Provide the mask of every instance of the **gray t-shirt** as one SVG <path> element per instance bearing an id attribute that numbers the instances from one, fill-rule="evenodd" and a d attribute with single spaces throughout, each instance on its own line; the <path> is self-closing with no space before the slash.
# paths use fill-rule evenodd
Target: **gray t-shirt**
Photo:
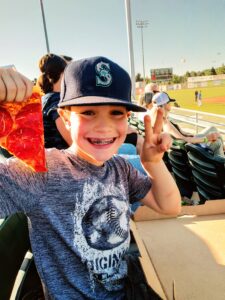
<path id="1" fill-rule="evenodd" d="M 48 173 L 35 173 L 18 160 L 13 158 L 9 159 L 6 164 L 0 164 L 0 218 L 21 211 L 25 213 L 29 219 L 31 245 L 38 271 L 52 299 L 68 300 L 77 299 L 122 299 L 124 295 L 123 290 L 127 268 L 124 257 L 129 246 L 130 238 L 129 230 L 130 208 L 129 204 L 142 199 L 147 193 L 151 186 L 149 178 L 135 170 L 123 157 L 115 156 L 100 167 L 95 166 L 77 157 L 66 150 L 50 149 L 46 151 Z"/>

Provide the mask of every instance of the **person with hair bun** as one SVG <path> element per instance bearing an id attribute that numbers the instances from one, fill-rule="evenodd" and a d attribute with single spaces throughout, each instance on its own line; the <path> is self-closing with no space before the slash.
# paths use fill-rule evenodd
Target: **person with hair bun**
<path id="1" fill-rule="evenodd" d="M 72 57 L 65 55 L 61 55 L 62 58 L 68 63 L 69 63 L 74 59 Z"/>
<path id="2" fill-rule="evenodd" d="M 68 148 L 72 141 L 71 142 L 70 132 L 66 128 L 62 120 L 57 111 L 58 105 L 60 98 L 61 80 L 65 69 L 68 63 L 73 58 L 66 56 L 59 56 L 51 53 L 43 56 L 39 61 L 39 67 L 41 74 L 38 79 L 37 83 L 40 88 L 45 95 L 42 98 L 43 120 L 44 124 L 44 128 L 45 148 L 51 148 L 64 149 Z"/>

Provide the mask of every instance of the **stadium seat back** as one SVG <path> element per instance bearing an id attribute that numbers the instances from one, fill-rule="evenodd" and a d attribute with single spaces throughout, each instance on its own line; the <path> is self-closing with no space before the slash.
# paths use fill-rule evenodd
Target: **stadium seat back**
<path id="1" fill-rule="evenodd" d="M 0 299 L 9 299 L 14 283 L 17 274 L 23 261 L 24 257 L 30 246 L 27 223 L 27 218 L 22 214 L 15 214 L 6 218 L 1 225 L 0 230 L 0 264 L 1 268 L 0 275 Z"/>
<path id="2" fill-rule="evenodd" d="M 217 155 L 214 156 L 212 153 L 210 153 L 199 145 L 186 144 L 187 154 L 188 152 L 188 158 L 192 169 L 192 173 L 195 181 L 200 198 L 200 203 L 204 203 L 207 200 L 221 199 L 225 198 L 225 158 Z"/>
<path id="3" fill-rule="evenodd" d="M 185 196 L 186 197 L 191 198 L 192 195 L 195 190 L 196 192 L 196 186 L 193 177 L 187 154 L 187 152 L 184 146 L 185 142 L 183 141 L 174 141 L 169 151 L 168 152 L 168 156 L 169 160 L 172 170 L 175 179 L 181 194 L 181 196 Z"/>
<path id="4" fill-rule="evenodd" d="M 33 259 L 32 253 L 30 251 L 30 257 L 27 255 L 31 249 L 30 244 L 28 229 L 27 218 L 23 213 L 17 213 L 6 218 L 2 223 L 0 227 L 0 295 L 0 299 L 4 299 L 17 300 L 23 299 L 23 290 L 25 294 L 29 291 L 24 291 L 23 283 L 29 284 L 28 283 L 31 277 L 33 286 L 40 290 L 41 282 L 38 275 Z M 28 273 L 33 276 L 28 278 Z M 32 265 L 32 272 L 29 270 Z M 12 297 L 12 291 L 14 292 Z"/>

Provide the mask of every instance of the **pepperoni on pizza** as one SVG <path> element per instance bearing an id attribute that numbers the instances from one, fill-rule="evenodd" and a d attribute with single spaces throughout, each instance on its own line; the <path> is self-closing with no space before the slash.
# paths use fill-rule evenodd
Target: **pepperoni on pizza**
<path id="1" fill-rule="evenodd" d="M 28 101 L 24 102 L 0 102 L 0 145 L 7 150 L 13 155 L 20 159 L 35 171 L 38 172 L 42 172 L 47 171 L 46 166 L 44 144 L 44 135 L 42 115 L 41 98 L 40 94 L 36 93 L 33 93 Z"/>

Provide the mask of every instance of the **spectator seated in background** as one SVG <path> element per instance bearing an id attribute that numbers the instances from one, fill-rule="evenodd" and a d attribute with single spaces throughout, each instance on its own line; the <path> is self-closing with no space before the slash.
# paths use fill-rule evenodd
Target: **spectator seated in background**
<path id="1" fill-rule="evenodd" d="M 160 91 L 159 89 L 159 85 L 158 87 L 157 83 L 154 83 L 152 82 L 148 84 L 145 86 L 145 94 L 148 93 L 152 93 L 154 94 L 159 92 Z"/>
<path id="2" fill-rule="evenodd" d="M 144 136 L 144 130 L 145 132 L 144 125 L 144 116 L 146 113 L 145 114 L 141 113 L 137 113 L 135 114 L 131 114 L 129 119 L 129 123 L 132 128 L 135 128 L 136 132 L 140 133 L 139 134 L 139 135 Z M 140 95 L 138 102 L 139 105 L 144 107 L 149 112 L 152 107 L 152 99 L 154 95 L 154 92 L 150 91 L 149 92 L 149 88 L 146 88 L 147 92 L 144 94 Z M 139 140 L 142 142 L 143 138 Z M 149 85 L 145 86 L 148 87 L 149 87 Z M 140 115 L 140 119 L 139 117 Z"/>
<path id="3" fill-rule="evenodd" d="M 138 104 L 146 108 L 147 109 L 151 109 L 152 107 L 152 99 L 154 94 L 153 92 L 149 92 L 147 93 L 146 93 L 142 95 L 140 95 L 138 102 Z"/>
<path id="4" fill-rule="evenodd" d="M 139 103 L 139 105 L 141 105 L 145 107 L 147 109 L 151 109 L 152 107 L 152 98 L 154 95 L 155 94 L 159 92 L 159 86 L 155 83 L 150 83 L 145 86 L 145 90 L 144 95 L 141 96 L 140 99 L 142 103 Z"/>
<path id="5" fill-rule="evenodd" d="M 68 63 L 72 58 L 65 56 L 60 56 L 53 54 L 46 54 L 40 59 L 39 64 L 39 68 L 42 74 L 39 76 L 37 84 L 45 95 L 42 98 L 43 120 L 44 124 L 44 128 L 45 148 L 67 149 L 72 142 L 70 135 L 57 111 L 58 105 L 60 98 L 61 80 L 65 69 Z"/>
<path id="6" fill-rule="evenodd" d="M 144 94 L 139 95 L 138 104 L 146 108 L 147 109 L 151 109 L 152 107 L 152 98 L 154 94 L 159 92 L 159 88 L 157 84 L 155 83 L 150 83 L 146 85 L 144 90 Z"/>
<path id="7" fill-rule="evenodd" d="M 128 143 L 134 145 L 137 149 L 137 154 L 140 154 L 140 149 L 142 148 L 143 138 L 142 134 L 143 132 L 142 128 L 144 128 L 144 124 L 140 124 L 140 128 L 138 128 L 138 122 L 137 118 L 134 118 L 132 114 L 131 115 L 128 121 L 130 126 L 128 127 L 128 131 L 127 136 L 124 143 Z M 141 95 L 140 96 L 138 102 L 139 105 L 145 107 L 146 109 L 150 109 L 152 106 L 152 98 L 154 94 L 151 90 L 150 92 L 150 85 L 145 86 L 147 87 L 145 94 Z M 133 124 L 132 122 L 133 120 Z"/>
<path id="8" fill-rule="evenodd" d="M 152 109 L 148 112 L 152 119 L 153 124 L 155 119 L 158 107 L 162 107 L 164 115 L 163 122 L 163 130 L 171 135 L 175 139 L 181 139 L 188 143 L 196 144 L 200 144 L 204 148 L 209 148 L 214 155 L 219 155 L 224 156 L 224 150 L 222 137 L 218 131 L 215 127 L 210 127 L 205 129 L 200 133 L 196 135 L 191 135 L 181 130 L 177 124 L 175 124 L 169 120 L 169 113 L 171 109 L 170 102 L 174 102 L 176 99 L 171 99 L 167 93 L 161 92 L 163 93 L 156 93 L 153 97 L 152 101 L 153 105 Z"/>

